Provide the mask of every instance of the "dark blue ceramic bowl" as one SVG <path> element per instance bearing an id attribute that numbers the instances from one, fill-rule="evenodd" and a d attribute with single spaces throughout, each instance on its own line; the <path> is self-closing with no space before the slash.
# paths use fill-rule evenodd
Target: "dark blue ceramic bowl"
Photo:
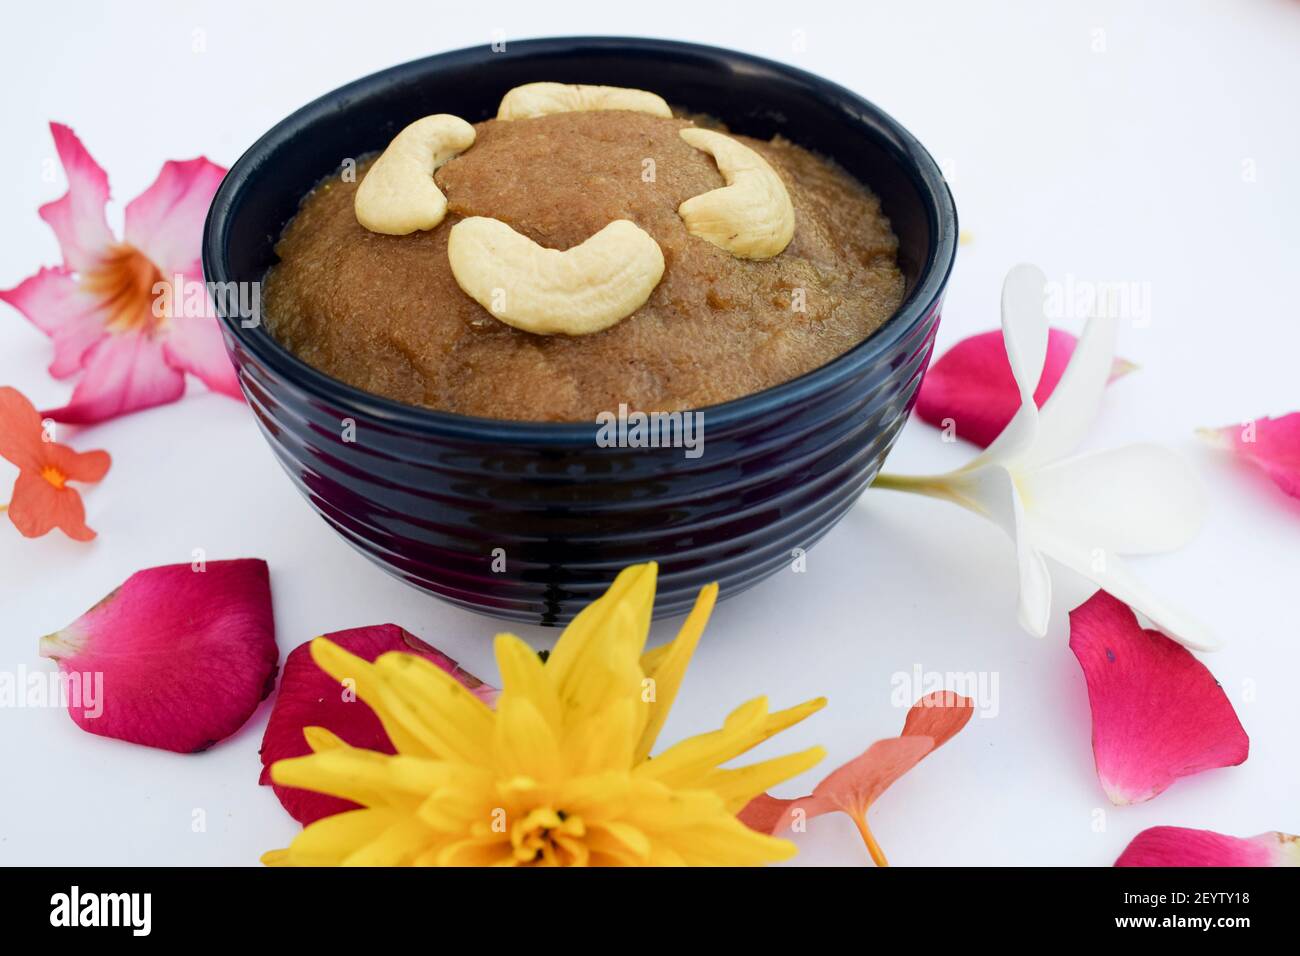
<path id="1" fill-rule="evenodd" d="M 934 160 L 900 124 L 854 93 L 798 69 L 723 49 L 647 39 L 570 38 L 511 42 L 503 53 L 483 47 L 441 54 L 380 72 L 325 95 L 276 125 L 237 161 L 215 196 L 204 233 L 203 264 L 209 282 L 258 282 L 275 259 L 274 243 L 305 193 L 346 158 L 383 148 L 398 130 L 421 115 L 448 111 L 474 122 L 489 117 L 506 90 L 537 79 L 652 89 L 674 104 L 717 116 L 735 131 L 766 139 L 777 134 L 836 160 L 879 193 L 900 241 L 899 261 L 909 283 L 905 302 L 894 317 L 869 339 L 824 367 L 780 386 L 704 410 L 704 453 L 688 459 L 681 449 L 598 448 L 596 423 L 548 424 L 471 418 L 400 404 L 350 387 L 298 361 L 264 330 L 223 315 L 224 338 L 250 405 L 276 455 L 307 499 L 343 537 L 391 573 L 443 599 L 499 617 L 538 624 L 562 624 L 603 591 L 623 566 L 652 559 L 661 563 L 657 613 L 682 613 L 703 585 L 718 580 L 724 597 L 738 593 L 785 566 L 829 531 L 873 479 L 906 419 L 929 358 L 956 246 L 956 212 Z M 355 441 L 343 441 L 343 422 L 355 422 Z"/>

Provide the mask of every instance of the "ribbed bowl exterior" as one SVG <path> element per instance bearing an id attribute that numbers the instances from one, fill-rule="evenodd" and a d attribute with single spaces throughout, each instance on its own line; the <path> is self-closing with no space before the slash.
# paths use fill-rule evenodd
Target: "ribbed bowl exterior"
<path id="1" fill-rule="evenodd" d="M 419 588 L 462 606 L 526 623 L 562 623 L 604 590 L 620 568 L 651 559 L 661 563 L 656 611 L 668 614 L 687 610 L 702 586 L 718 580 L 723 596 L 736 594 L 791 563 L 834 525 L 875 476 L 906 419 L 932 348 L 939 315 L 936 307 L 889 351 L 831 390 L 816 392 L 775 412 L 711 428 L 707 408 L 703 413 L 704 454 L 692 460 L 680 449 L 599 448 L 593 427 L 588 441 L 499 444 L 469 439 L 433 438 L 381 418 L 355 418 L 355 410 L 329 406 L 274 373 L 227 333 L 244 391 L 274 452 L 304 496 L 339 534 L 383 567 Z"/>
<path id="2" fill-rule="evenodd" d="M 708 582 L 719 581 L 723 598 L 740 592 L 795 561 L 841 518 L 875 476 L 908 416 L 932 348 L 955 241 L 955 211 L 929 156 L 883 114 L 871 112 L 872 135 L 887 140 L 867 181 L 910 175 L 928 187 L 891 212 L 904 245 L 899 256 L 909 274 L 909 302 L 875 337 L 822 369 L 764 393 L 702 410 L 703 454 L 693 459 L 681 448 L 600 447 L 595 423 L 549 425 L 472 419 L 404 406 L 360 392 L 308 368 L 275 344 L 262 328 L 249 329 L 232 317 L 223 321 L 224 338 L 250 405 L 275 455 L 306 499 L 342 537 L 386 570 L 447 601 L 505 619 L 538 624 L 565 624 L 627 565 L 654 559 L 660 566 L 656 614 L 683 613 Z M 331 132 L 371 87 L 382 90 L 475 65 L 475 51 L 460 51 L 397 68 L 324 97 L 274 129 L 237 164 L 214 203 L 205 236 L 204 262 L 209 280 L 239 279 L 270 253 L 249 254 L 244 242 L 269 243 L 287 218 L 285 205 L 261 212 L 258 189 L 268 195 L 268 155 L 284 163 L 304 132 L 357 137 L 355 127 Z M 633 60 L 682 58 L 678 75 L 692 63 L 743 62 L 752 78 L 760 65 L 804 97 L 821 96 L 842 112 L 834 97 L 873 107 L 838 87 L 799 71 L 725 51 L 656 40 L 535 40 L 513 45 L 516 57 L 550 57 L 549 76 L 576 82 L 555 66 L 563 52 L 580 64 L 614 50 L 621 58 L 591 67 L 591 74 L 608 78 L 614 61 L 627 70 Z M 314 182 L 309 171 L 293 182 Z"/>

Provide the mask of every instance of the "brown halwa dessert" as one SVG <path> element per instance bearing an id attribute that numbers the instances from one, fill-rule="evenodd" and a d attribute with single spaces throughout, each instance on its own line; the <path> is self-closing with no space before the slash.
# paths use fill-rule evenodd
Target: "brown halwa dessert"
<path id="1" fill-rule="evenodd" d="M 821 366 L 866 338 L 890 317 L 902 300 L 905 283 L 895 261 L 897 241 L 875 195 L 838 168 L 789 142 L 733 137 L 759 153 L 782 176 L 795 212 L 794 238 L 778 256 L 760 261 L 739 258 L 688 231 L 677 209 L 683 201 L 725 185 L 713 157 L 679 137 L 688 120 L 607 109 L 476 124 L 476 142 L 436 171 L 435 182 L 447 198 L 447 216 L 435 229 L 398 236 L 372 233 L 358 223 L 353 196 L 370 163 L 359 165 L 354 182 L 332 175 L 307 196 L 276 247 L 280 260 L 265 279 L 265 317 L 272 335 L 304 361 L 354 386 L 401 402 L 469 415 L 518 420 L 589 421 L 623 403 L 642 412 L 683 410 L 723 402 L 779 384 Z M 629 219 L 657 241 L 664 259 L 663 277 L 640 309 L 603 332 L 580 336 L 531 334 L 501 322 L 459 287 L 448 260 L 448 233 L 457 222 L 472 215 L 498 219 L 542 246 L 562 250 L 578 245 L 615 220 Z"/>

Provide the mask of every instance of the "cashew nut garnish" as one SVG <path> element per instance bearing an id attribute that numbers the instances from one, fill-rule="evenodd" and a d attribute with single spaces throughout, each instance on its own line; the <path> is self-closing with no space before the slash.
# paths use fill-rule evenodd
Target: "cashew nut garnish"
<path id="1" fill-rule="evenodd" d="M 475 139 L 475 128 L 463 119 L 449 114 L 436 114 L 417 120 L 400 131 L 366 173 L 355 194 L 354 209 L 358 222 L 369 231 L 391 235 L 404 235 L 420 230 L 432 229 L 444 219 L 447 205 L 446 198 L 434 182 L 433 174 L 443 164 L 472 145 Z"/>
<path id="2" fill-rule="evenodd" d="M 650 235 L 629 220 L 615 220 L 577 246 L 564 251 L 544 248 L 497 219 L 473 216 L 456 223 L 449 234 L 448 255 L 453 274 L 460 288 L 506 325 L 537 334 L 584 335 L 602 331 L 632 314 L 645 303 L 663 276 L 664 260 L 660 246 Z"/>
<path id="3" fill-rule="evenodd" d="M 738 258 L 765 259 L 779 255 L 792 240 L 794 229 L 794 213 L 792 204 L 782 179 L 757 152 L 734 139 L 718 132 L 699 128 L 683 128 L 679 135 L 690 145 L 712 155 L 727 185 L 691 198 L 680 204 L 677 210 L 689 233 L 722 248 Z"/>
<path id="4" fill-rule="evenodd" d="M 621 110 L 645 113 L 666 118 L 672 115 L 668 104 L 658 95 L 638 89 L 590 85 L 574 85 L 546 82 L 536 82 L 516 87 L 507 92 L 500 102 L 497 120 L 519 120 L 556 113 L 607 110 Z"/>

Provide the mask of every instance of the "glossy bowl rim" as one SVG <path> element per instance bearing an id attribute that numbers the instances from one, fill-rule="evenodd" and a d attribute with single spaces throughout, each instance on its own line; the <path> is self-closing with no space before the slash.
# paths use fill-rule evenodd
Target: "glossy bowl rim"
<path id="1" fill-rule="evenodd" d="M 781 384 L 719 404 L 689 410 L 704 413 L 708 428 L 716 431 L 790 407 L 861 373 L 916 327 L 939 303 L 952 271 L 957 247 L 957 212 L 939 164 L 906 128 L 865 98 L 832 81 L 784 63 L 721 47 L 670 40 L 609 36 L 574 36 L 510 41 L 510 54 L 537 55 L 619 49 L 710 58 L 782 74 L 841 102 L 846 101 L 893 137 L 881 143 L 911 174 L 931 221 L 931 243 L 918 280 L 898 310 L 877 331 L 828 363 Z M 276 341 L 263 324 L 252 329 L 217 311 L 228 332 L 275 376 L 352 417 L 427 436 L 473 441 L 493 441 L 537 445 L 593 445 L 600 425 L 596 421 L 568 422 L 519 421 L 464 415 L 401 402 L 364 391 L 312 367 Z M 481 57 L 485 48 L 481 45 L 426 56 L 374 72 L 321 95 L 278 122 L 242 154 L 221 182 L 208 212 L 202 238 L 202 262 L 206 281 L 214 283 L 230 282 L 226 261 L 227 227 L 240 190 L 259 171 L 268 151 L 352 99 L 434 61 L 448 65 Z"/>

